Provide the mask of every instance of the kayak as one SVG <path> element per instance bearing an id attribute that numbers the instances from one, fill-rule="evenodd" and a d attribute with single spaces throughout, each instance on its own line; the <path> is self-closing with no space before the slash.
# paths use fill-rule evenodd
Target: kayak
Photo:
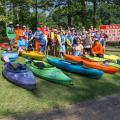
<path id="1" fill-rule="evenodd" d="M 49 63 L 61 69 L 65 70 L 69 72 L 75 73 L 86 76 L 92 78 L 100 78 L 103 74 L 104 72 L 94 69 L 89 68 L 84 66 L 85 65 L 79 64 L 78 64 L 64 60 L 60 59 L 52 58 L 49 57 L 47 58 L 48 62 Z"/>
<path id="2" fill-rule="evenodd" d="M 116 63 L 109 61 L 103 58 L 95 57 L 87 56 L 85 57 L 93 61 L 94 62 L 101 62 L 107 64 L 105 65 L 113 66 L 119 69 L 120 69 L 120 65 Z"/>
<path id="3" fill-rule="evenodd" d="M 120 57 L 115 55 L 104 55 L 104 58 L 109 60 L 117 62 L 115 61 L 120 60 Z"/>
<path id="4" fill-rule="evenodd" d="M 16 52 L 10 52 L 4 51 L 2 54 L 2 59 L 4 57 L 8 57 L 8 58 L 10 62 L 14 62 L 18 57 L 18 53 Z"/>
<path id="5" fill-rule="evenodd" d="M 27 65 L 34 74 L 39 77 L 48 81 L 53 82 L 59 84 L 68 85 L 72 83 L 72 82 L 71 78 L 70 78 L 64 74 L 61 70 L 55 67 L 54 67 L 51 65 L 45 62 L 39 61 L 34 61 L 36 60 L 29 62 L 26 63 Z"/>
<path id="6" fill-rule="evenodd" d="M 29 51 L 31 52 L 21 52 L 20 55 L 24 57 L 28 57 L 36 60 L 42 60 L 46 57 L 44 56 L 46 55 L 38 53 L 34 51 Z"/>
<path id="7" fill-rule="evenodd" d="M 1 49 L 6 50 L 11 49 L 11 47 L 5 43 L 3 43 L 0 45 Z"/>
<path id="8" fill-rule="evenodd" d="M 3 67 L 3 71 L 1 72 L 3 72 L 3 76 L 9 81 L 18 86 L 22 87 L 26 89 L 31 90 L 35 89 L 36 85 L 36 83 L 35 78 L 32 72 L 28 70 L 28 69 L 25 65 L 17 63 L 5 63 Z"/>
<path id="9" fill-rule="evenodd" d="M 105 65 L 98 62 L 93 62 L 83 58 L 76 56 L 69 55 L 65 54 L 64 57 L 66 59 L 71 61 L 78 62 L 78 63 L 82 61 L 84 65 L 90 68 L 92 68 L 100 70 L 105 72 L 106 73 L 115 74 L 118 70 L 116 67 Z"/>

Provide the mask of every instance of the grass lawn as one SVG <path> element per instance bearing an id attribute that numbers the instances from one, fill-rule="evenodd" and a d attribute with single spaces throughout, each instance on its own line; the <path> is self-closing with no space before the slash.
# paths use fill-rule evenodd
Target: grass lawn
<path id="1" fill-rule="evenodd" d="M 71 104 L 89 99 L 91 99 L 116 93 L 120 92 L 120 73 L 118 72 L 117 74 L 113 75 L 108 74 L 104 74 L 102 78 L 98 80 L 91 79 L 89 78 L 74 74 L 66 72 L 65 73 L 73 79 L 74 85 L 75 86 L 68 87 L 52 83 L 46 81 L 39 78 L 36 78 L 37 84 L 37 90 L 33 92 L 28 91 L 22 88 L 16 86 L 10 83 L 2 77 L 2 72 L 1 72 L 0 76 L 0 117 L 13 116 L 35 112 L 42 112 L 59 108 L 67 106 Z M 2 71 L 2 64 L 3 64 L 0 60 L 0 72 L 1 70 Z M 21 62 L 25 60 L 23 58 L 19 58 L 18 61 Z M 119 54 L 114 52 L 114 54 L 120 55 L 120 52 Z"/>

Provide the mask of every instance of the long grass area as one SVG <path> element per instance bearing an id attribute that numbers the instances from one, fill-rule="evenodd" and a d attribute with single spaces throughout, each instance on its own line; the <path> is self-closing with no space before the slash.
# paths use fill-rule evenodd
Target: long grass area
<path id="1" fill-rule="evenodd" d="M 56 84 L 46 81 L 36 77 L 37 84 L 37 88 L 35 91 L 31 92 L 24 89 L 16 86 L 4 79 L 2 75 L 2 68 L 3 64 L 1 60 L 0 63 L 0 73 L 1 71 L 0 78 L 0 118 L 2 117 L 11 116 L 15 116 L 29 113 L 42 112 L 49 111 L 54 109 L 58 109 L 78 102 L 83 101 L 90 99 L 94 99 L 103 96 L 109 95 L 111 94 L 120 92 L 120 72 L 114 75 L 108 74 L 104 74 L 102 78 L 98 80 L 92 79 L 78 75 L 66 72 L 65 72 L 68 76 L 72 78 L 74 85 L 69 87 Z M 23 63 L 25 59 L 20 57 L 17 61 Z M 116 54 L 120 56 L 120 53 L 115 53 L 114 51 L 114 54 Z"/>

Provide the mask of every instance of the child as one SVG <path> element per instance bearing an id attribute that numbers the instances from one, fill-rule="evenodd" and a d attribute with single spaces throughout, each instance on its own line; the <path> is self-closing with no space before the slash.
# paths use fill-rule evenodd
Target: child
<path id="1" fill-rule="evenodd" d="M 74 52 L 73 53 L 74 56 L 79 56 L 83 54 L 83 45 L 81 44 L 81 40 L 82 39 L 78 38 L 77 43 L 73 48 Z"/>

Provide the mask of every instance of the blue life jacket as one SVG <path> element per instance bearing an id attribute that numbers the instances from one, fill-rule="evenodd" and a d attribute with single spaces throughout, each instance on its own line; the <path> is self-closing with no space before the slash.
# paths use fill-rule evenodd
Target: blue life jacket
<path id="1" fill-rule="evenodd" d="M 104 46 L 104 42 L 105 44 L 104 39 L 104 38 L 100 41 L 102 45 L 103 46 Z"/>
<path id="2" fill-rule="evenodd" d="M 99 41 L 100 39 L 100 35 L 96 34 L 95 36 Z"/>
<path id="3" fill-rule="evenodd" d="M 73 43 L 73 36 L 71 35 L 67 35 L 67 39 L 69 40 L 72 45 Z"/>
<path id="4" fill-rule="evenodd" d="M 46 42 L 45 37 L 46 36 L 42 35 L 40 37 L 40 45 L 43 45 L 41 46 L 46 45 Z"/>
<path id="5" fill-rule="evenodd" d="M 40 31 L 36 31 L 36 32 L 35 36 L 39 38 L 40 38 L 41 34 L 41 32 Z"/>
<path id="6" fill-rule="evenodd" d="M 27 30 L 25 33 L 25 34 L 27 37 L 28 39 L 28 34 L 29 34 Z"/>
<path id="7" fill-rule="evenodd" d="M 66 39 L 65 41 L 65 36 L 63 35 L 59 36 L 61 37 L 61 41 L 62 45 L 65 45 Z"/>

